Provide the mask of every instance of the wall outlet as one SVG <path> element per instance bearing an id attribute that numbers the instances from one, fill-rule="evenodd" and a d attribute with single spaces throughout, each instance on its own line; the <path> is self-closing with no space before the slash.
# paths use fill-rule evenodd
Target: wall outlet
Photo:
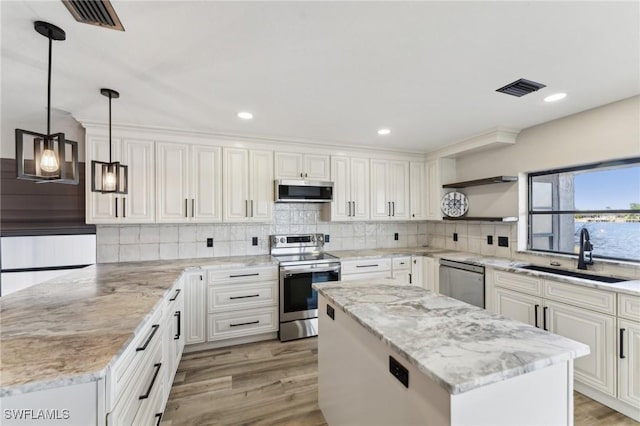
<path id="1" fill-rule="evenodd" d="M 397 241 L 399 240 L 399 235 L 398 233 L 394 233 L 394 240 Z"/>
<path id="2" fill-rule="evenodd" d="M 456 242 L 458 241 L 458 235 L 457 233 L 453 233 L 453 241 Z"/>
<path id="3" fill-rule="evenodd" d="M 213 247 L 213 238 L 208 238 L 207 237 L 206 242 L 207 247 Z"/>
<path id="4" fill-rule="evenodd" d="M 488 235 L 487 238 L 487 244 L 489 245 L 493 245 L 493 237 L 492 235 Z"/>
<path id="5" fill-rule="evenodd" d="M 330 236 L 329 234 L 325 234 L 324 237 L 324 241 L 325 243 L 329 243 L 330 241 Z"/>
<path id="6" fill-rule="evenodd" d="M 258 244 L 258 237 L 252 237 L 252 246 L 257 246 Z"/>
<path id="7" fill-rule="evenodd" d="M 498 246 L 503 247 L 508 247 L 508 237 L 500 237 L 499 235 L 498 240 Z"/>

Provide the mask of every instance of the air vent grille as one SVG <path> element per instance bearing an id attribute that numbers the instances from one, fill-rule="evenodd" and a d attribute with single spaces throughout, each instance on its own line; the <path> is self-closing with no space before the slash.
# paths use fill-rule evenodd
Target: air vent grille
<path id="1" fill-rule="evenodd" d="M 542 88 L 546 87 L 546 85 L 532 81 L 521 78 L 498 89 L 495 91 L 518 97 L 534 92 Z"/>
<path id="2" fill-rule="evenodd" d="M 78 22 L 124 31 L 124 28 L 109 0 L 62 0 L 69 11 Z"/>

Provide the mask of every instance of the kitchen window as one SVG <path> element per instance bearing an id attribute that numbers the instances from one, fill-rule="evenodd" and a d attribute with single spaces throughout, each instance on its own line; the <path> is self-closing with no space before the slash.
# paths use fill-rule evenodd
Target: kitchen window
<path id="1" fill-rule="evenodd" d="M 603 162 L 582 166 L 532 173 L 528 174 L 528 249 L 536 251 L 570 254 L 577 254 L 579 250 L 579 235 L 583 227 L 589 231 L 593 248 L 593 257 L 619 260 L 640 261 L 640 157 L 630 159 Z"/>

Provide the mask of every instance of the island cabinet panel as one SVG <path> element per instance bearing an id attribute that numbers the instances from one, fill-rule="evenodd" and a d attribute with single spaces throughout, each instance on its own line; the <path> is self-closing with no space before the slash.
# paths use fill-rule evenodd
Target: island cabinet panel
<path id="1" fill-rule="evenodd" d="M 328 424 L 333 425 L 488 425 L 507 424 L 530 425 L 573 424 L 572 403 L 572 360 L 568 361 L 458 394 L 451 394 L 444 388 L 421 372 L 402 355 L 393 350 L 321 294 L 319 300 L 318 373 L 318 403 Z M 390 372 L 390 356 L 408 371 L 408 388 Z M 333 308 L 333 318 L 326 314 L 328 305 Z"/>
<path id="2" fill-rule="evenodd" d="M 618 323 L 619 336 L 623 337 L 618 342 L 618 362 L 619 368 L 618 397 L 621 401 L 636 407 L 637 417 L 640 417 L 640 390 L 640 322 L 631 321 L 619 318 Z"/>
<path id="3" fill-rule="evenodd" d="M 615 396 L 616 392 L 615 331 L 615 317 L 575 307 L 557 302 L 544 300 L 544 309 L 547 313 L 547 330 L 560 335 L 589 345 L 591 353 L 575 361 L 575 376 L 576 380 L 592 387 L 608 395 Z"/>

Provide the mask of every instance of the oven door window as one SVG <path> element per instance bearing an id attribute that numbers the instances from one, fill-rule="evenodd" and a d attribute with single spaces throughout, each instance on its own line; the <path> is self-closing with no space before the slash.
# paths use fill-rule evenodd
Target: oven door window
<path id="1" fill-rule="evenodd" d="M 325 271 L 323 272 L 314 272 L 296 273 L 284 279 L 284 300 L 283 313 L 290 313 L 317 309 L 317 292 L 310 286 L 314 283 L 318 283 L 332 281 L 336 281 L 339 279 L 338 272 L 332 271 Z"/>

